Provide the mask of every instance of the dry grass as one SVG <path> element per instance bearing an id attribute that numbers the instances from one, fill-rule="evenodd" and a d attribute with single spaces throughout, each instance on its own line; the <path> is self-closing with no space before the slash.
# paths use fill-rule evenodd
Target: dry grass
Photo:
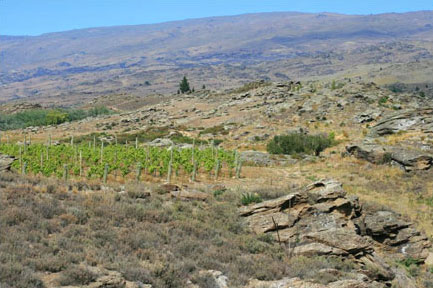
<path id="1" fill-rule="evenodd" d="M 30 178 L 25 179 L 10 175 L 1 175 L 0 205 L 2 210 L 0 217 L 0 265 L 9 269 L 0 269 L 0 287 L 44 287 L 38 275 L 44 273 L 56 275 L 56 284 L 81 285 L 91 282 L 96 276 L 80 265 L 98 266 L 121 272 L 126 280 L 152 284 L 156 287 L 184 287 L 188 279 L 200 282 L 199 270 L 220 270 L 230 278 L 230 287 L 237 287 L 244 284 L 251 278 L 267 280 L 278 279 L 288 276 L 311 277 L 316 269 L 337 268 L 343 265 L 338 259 L 314 258 L 309 259 L 293 258 L 288 262 L 286 251 L 268 239 L 251 234 L 237 213 L 238 193 L 227 191 L 205 202 L 181 202 L 171 200 L 164 195 L 155 194 L 144 199 L 138 194 L 139 186 L 129 187 L 130 193 L 119 193 L 120 187 L 102 191 L 100 186 L 84 183 L 66 183 Z M 142 190 L 149 191 L 152 187 L 142 186 Z M 276 197 L 280 192 L 269 197 Z"/>

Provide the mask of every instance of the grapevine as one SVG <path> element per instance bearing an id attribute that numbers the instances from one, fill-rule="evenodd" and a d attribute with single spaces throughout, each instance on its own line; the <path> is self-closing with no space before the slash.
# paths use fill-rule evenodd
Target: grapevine
<path id="1" fill-rule="evenodd" d="M 232 176 L 232 171 L 236 164 L 236 152 L 212 147 L 201 148 L 193 147 L 181 149 L 173 147 L 173 154 L 169 148 L 148 146 L 139 147 L 116 144 L 108 145 L 88 145 L 83 143 L 78 145 L 62 144 L 53 146 L 42 144 L 23 145 L 19 144 L 0 144 L 0 153 L 13 156 L 17 159 L 12 166 L 15 171 L 21 172 L 23 163 L 26 163 L 26 172 L 34 175 L 55 176 L 60 178 L 77 177 L 81 176 L 90 179 L 103 179 L 106 165 L 108 165 L 108 174 L 120 175 L 125 178 L 129 176 L 136 177 L 138 164 L 148 175 L 162 177 L 168 174 L 170 164 L 175 175 L 183 174 L 192 177 L 195 164 L 197 170 L 209 175 L 214 172 L 217 163 L 226 168 L 226 175 Z M 65 164 L 69 168 L 64 170 Z"/>

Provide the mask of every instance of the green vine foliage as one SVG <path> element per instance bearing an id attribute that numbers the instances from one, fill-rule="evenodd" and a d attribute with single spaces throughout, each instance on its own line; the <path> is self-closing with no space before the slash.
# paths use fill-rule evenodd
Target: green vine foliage
<path id="1" fill-rule="evenodd" d="M 82 176 L 91 179 L 103 179 L 105 165 L 108 164 L 108 174 L 115 173 L 127 177 L 130 173 L 135 173 L 138 162 L 149 174 L 162 176 L 167 175 L 171 156 L 170 149 L 159 147 L 141 147 L 137 149 L 132 146 L 120 145 L 106 145 L 101 156 L 101 147 L 83 144 L 74 146 L 64 144 L 48 147 L 43 144 L 32 144 L 25 147 L 17 144 L 0 144 L 0 153 L 13 156 L 17 159 L 12 166 L 15 171 L 21 171 L 20 163 L 27 163 L 27 172 L 31 174 L 48 176 L 64 177 L 64 166 L 67 165 L 70 176 L 79 176 L 80 170 L 84 171 Z M 197 168 L 209 173 L 213 171 L 218 159 L 231 175 L 231 171 L 235 166 L 236 152 L 208 147 L 203 149 L 195 148 L 180 149 L 174 148 L 173 155 L 172 169 L 177 173 L 182 172 L 188 175 L 193 173 L 194 166 L 193 159 L 197 162 Z M 81 152 L 82 157 L 81 162 L 79 156 Z"/>

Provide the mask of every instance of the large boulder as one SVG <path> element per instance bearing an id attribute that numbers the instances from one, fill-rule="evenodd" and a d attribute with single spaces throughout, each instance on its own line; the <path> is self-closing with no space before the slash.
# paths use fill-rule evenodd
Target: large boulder
<path id="1" fill-rule="evenodd" d="M 14 162 L 15 158 L 11 156 L 0 154 L 0 173 L 8 171 L 10 171 L 12 163 Z"/>
<path id="2" fill-rule="evenodd" d="M 429 107 L 427 108 L 419 109 L 401 112 L 386 118 L 381 121 L 370 130 L 370 135 L 375 137 L 380 136 L 396 133 L 400 131 L 420 131 L 428 133 L 433 133 L 433 108 Z"/>
<path id="3" fill-rule="evenodd" d="M 402 167 L 406 172 L 417 170 L 427 170 L 431 168 L 433 164 L 433 156 L 430 152 L 402 146 L 392 146 L 390 145 L 386 146 L 369 142 L 370 141 L 365 141 L 362 143 L 347 145 L 346 149 L 348 153 L 360 159 L 363 159 L 375 164 L 393 164 Z"/>

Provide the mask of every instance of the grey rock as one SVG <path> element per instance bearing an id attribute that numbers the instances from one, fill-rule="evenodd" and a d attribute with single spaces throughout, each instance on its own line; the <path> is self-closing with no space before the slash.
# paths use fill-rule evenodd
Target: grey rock
<path id="1" fill-rule="evenodd" d="M 167 147 L 172 145 L 173 143 L 170 139 L 162 138 L 158 138 L 152 141 L 153 142 L 148 143 L 149 146 L 162 147 Z"/>
<path id="2" fill-rule="evenodd" d="M 379 110 L 374 110 L 370 109 L 355 116 L 354 120 L 358 123 L 364 123 L 371 122 L 375 120 L 379 117 L 381 116 L 382 112 Z"/>
<path id="3" fill-rule="evenodd" d="M 1 173 L 5 172 L 10 171 L 12 163 L 14 162 L 15 158 L 11 156 L 0 154 L 0 173 Z"/>
<path id="4" fill-rule="evenodd" d="M 400 131 L 407 131 L 411 130 L 420 131 L 431 133 L 433 132 L 433 108 L 425 108 L 407 111 L 398 113 L 392 116 L 386 118 L 381 121 L 370 130 L 370 135 L 375 137 L 380 136 L 392 134 L 396 133 Z"/>
<path id="5" fill-rule="evenodd" d="M 369 143 L 361 143 L 357 144 L 352 144 L 346 147 L 348 153 L 360 159 L 363 159 L 375 164 L 384 164 L 388 163 L 401 166 L 407 172 L 415 170 L 427 170 L 431 168 L 433 164 L 433 155 L 428 151 L 410 149 L 409 147 L 399 146 L 387 146 Z"/>
<path id="6" fill-rule="evenodd" d="M 245 151 L 240 153 L 241 160 L 244 162 L 252 164 L 256 166 L 272 166 L 274 165 L 283 166 L 296 163 L 296 160 L 295 160 L 289 156 L 281 155 L 272 155 L 267 153 L 256 151 Z"/>

